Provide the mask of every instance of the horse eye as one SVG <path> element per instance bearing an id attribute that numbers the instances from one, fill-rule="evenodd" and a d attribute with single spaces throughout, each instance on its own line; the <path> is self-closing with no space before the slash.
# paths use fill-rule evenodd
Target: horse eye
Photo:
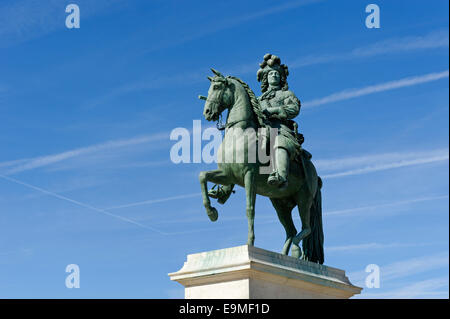
<path id="1" fill-rule="evenodd" d="M 215 85 L 214 84 L 213 89 L 217 89 L 215 90 L 220 89 L 220 85 Z"/>

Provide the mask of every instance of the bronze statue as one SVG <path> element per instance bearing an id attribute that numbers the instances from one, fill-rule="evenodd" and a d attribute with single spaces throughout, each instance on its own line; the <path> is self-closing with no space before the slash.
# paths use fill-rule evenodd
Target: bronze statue
<path id="1" fill-rule="evenodd" d="M 259 102 L 264 114 L 269 118 L 270 123 L 270 127 L 278 129 L 279 133 L 276 137 L 274 148 L 275 150 L 276 168 L 272 174 L 267 178 L 270 185 L 280 186 L 283 188 L 287 187 L 287 179 L 289 171 L 289 164 L 290 160 L 295 158 L 300 150 L 301 144 L 297 139 L 297 124 L 291 120 L 300 113 L 300 102 L 293 92 L 288 90 L 287 76 L 289 75 L 287 65 L 281 65 L 280 58 L 274 55 L 266 54 L 257 73 L 257 79 L 261 84 L 261 89 L 263 94 L 259 97 Z"/>
<path id="2" fill-rule="evenodd" d="M 211 204 L 210 197 L 215 198 L 222 204 L 229 198 L 235 184 L 245 188 L 246 194 L 246 213 L 248 221 L 248 245 L 254 245 L 255 236 L 254 231 L 255 204 L 256 194 L 269 197 L 286 232 L 286 240 L 281 254 L 288 254 L 292 245 L 292 256 L 320 263 L 324 262 L 321 202 L 321 190 L 322 183 L 307 151 L 301 148 L 303 137 L 297 133 L 297 124 L 291 120 L 300 112 L 300 102 L 288 88 L 286 79 L 288 75 L 287 66 L 283 65 L 277 56 L 266 54 L 257 74 L 263 93 L 258 99 L 248 85 L 238 78 L 230 76 L 225 77 L 219 72 L 213 69 L 214 77 L 207 77 L 211 82 L 207 97 L 199 97 L 206 100 L 203 113 L 207 121 L 218 121 L 223 111 L 229 109 L 225 127 L 225 135 L 218 154 L 230 155 L 233 160 L 237 158 L 236 154 L 243 154 L 247 160 L 254 146 L 244 132 L 255 130 L 265 132 L 264 128 L 277 129 L 274 145 L 270 145 L 270 151 L 275 153 L 275 170 L 270 174 L 262 174 L 260 169 L 266 165 L 261 161 L 219 161 L 217 170 L 201 172 L 199 176 L 204 206 L 211 221 L 217 221 L 218 212 Z M 298 205 L 303 230 L 298 233 L 294 225 L 291 212 Z M 265 144 L 267 140 L 263 134 L 259 134 L 253 143 Z M 217 184 L 208 192 L 207 181 Z M 302 240 L 303 252 L 298 245 Z"/>

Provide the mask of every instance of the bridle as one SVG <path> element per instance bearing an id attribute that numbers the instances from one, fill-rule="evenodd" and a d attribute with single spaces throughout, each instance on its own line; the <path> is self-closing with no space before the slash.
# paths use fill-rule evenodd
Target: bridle
<path id="1" fill-rule="evenodd" d="M 219 112 L 222 101 L 224 93 L 228 85 L 228 83 L 227 79 L 224 80 L 222 79 L 218 80 L 214 80 L 213 82 L 217 82 L 224 83 L 224 87 L 223 88 L 219 93 L 216 98 L 211 98 L 208 96 L 205 100 L 209 103 L 213 104 L 215 109 Z M 227 128 L 228 127 L 227 123 L 225 126 L 222 122 L 222 112 L 220 112 L 219 117 L 216 124 L 217 129 L 221 131 Z"/>
<path id="2" fill-rule="evenodd" d="M 224 93 L 229 83 L 227 79 L 219 78 L 218 80 L 214 79 L 213 82 L 217 82 L 224 83 L 224 87 L 223 88 L 215 98 L 200 96 L 198 97 L 203 100 L 204 100 L 209 103 L 212 103 L 217 110 L 219 111 L 221 106 Z M 219 117 L 216 124 L 217 129 L 221 131 L 226 129 L 240 122 L 245 121 L 247 121 L 245 119 L 234 121 L 230 123 L 225 123 L 225 126 L 222 122 L 222 112 L 219 112 Z"/>

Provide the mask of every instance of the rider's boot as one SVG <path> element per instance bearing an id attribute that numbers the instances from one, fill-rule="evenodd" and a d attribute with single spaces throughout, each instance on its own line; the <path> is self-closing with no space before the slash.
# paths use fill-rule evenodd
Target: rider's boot
<path id="1" fill-rule="evenodd" d="M 226 185 L 222 186 L 216 185 L 219 186 L 208 191 L 208 196 L 212 198 L 216 198 L 220 204 L 224 204 L 226 202 L 233 192 L 234 184 L 230 185 Z"/>
<path id="2" fill-rule="evenodd" d="M 289 169 L 289 153 L 283 148 L 277 148 L 275 153 L 276 159 L 275 163 L 276 165 L 276 170 L 272 173 L 269 176 L 267 183 L 272 186 L 276 186 L 282 189 L 287 188 L 288 184 L 287 180 Z"/>

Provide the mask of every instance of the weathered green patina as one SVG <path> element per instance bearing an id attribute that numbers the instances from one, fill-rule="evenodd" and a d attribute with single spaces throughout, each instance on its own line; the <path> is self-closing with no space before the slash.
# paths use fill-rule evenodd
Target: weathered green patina
<path id="1" fill-rule="evenodd" d="M 321 190 L 322 183 L 311 160 L 311 155 L 300 147 L 304 137 L 297 133 L 297 124 L 291 120 L 300 112 L 300 102 L 293 92 L 289 91 L 287 84 L 288 69 L 286 65 L 281 65 L 280 60 L 277 56 L 266 54 L 257 74 L 258 81 L 261 82 L 262 96 L 257 98 L 251 89 L 242 80 L 231 76 L 225 77 L 219 72 L 213 69 L 214 77 L 208 77 L 211 82 L 207 97 L 199 97 L 206 100 L 203 113 L 207 121 L 217 121 L 225 110 L 229 110 L 225 127 L 225 135 L 218 153 L 236 159 L 235 154 L 242 154 L 246 160 L 254 147 L 244 135 L 235 133 L 249 129 L 274 128 L 278 131 L 274 145 L 270 144 L 270 151 L 274 154 L 275 170 L 269 174 L 262 174 L 260 168 L 265 165 L 262 161 L 219 161 L 217 170 L 201 172 L 199 176 L 204 206 L 210 219 L 216 221 L 219 213 L 211 204 L 210 197 L 217 198 L 219 203 L 225 203 L 236 184 L 246 189 L 246 213 L 248 221 L 248 239 L 247 244 L 253 246 L 255 241 L 254 226 L 256 194 L 269 197 L 286 232 L 286 240 L 281 254 L 288 254 L 292 245 L 292 256 L 320 263 L 324 262 L 321 202 Z M 302 223 L 302 229 L 298 234 L 292 218 L 292 211 L 297 205 Z M 261 133 L 254 142 L 264 144 L 271 138 Z M 219 185 L 208 191 L 208 181 Z M 303 252 L 298 245 L 302 240 Z"/>

